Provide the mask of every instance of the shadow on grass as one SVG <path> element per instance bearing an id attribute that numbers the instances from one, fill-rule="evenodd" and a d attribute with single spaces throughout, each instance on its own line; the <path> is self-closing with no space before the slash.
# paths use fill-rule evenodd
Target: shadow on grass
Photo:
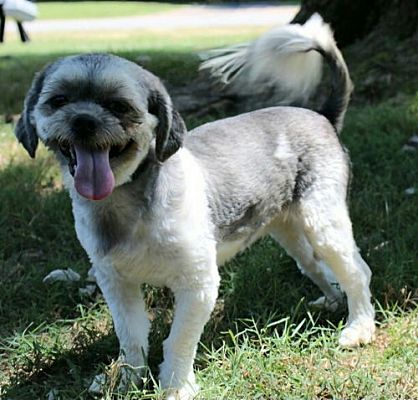
<path id="1" fill-rule="evenodd" d="M 46 398 L 48 393 L 52 390 L 58 390 L 60 394 L 60 398 L 69 399 L 84 399 L 88 397 L 88 389 L 94 375 L 103 372 L 104 365 L 109 365 L 117 356 L 117 341 L 115 335 L 111 334 L 99 338 L 95 338 L 94 343 L 90 340 L 78 349 L 74 349 L 60 353 L 55 359 L 33 365 L 31 370 L 26 365 L 27 370 L 22 370 L 14 376 L 11 385 L 4 388 L 5 392 L 5 399 L 10 399 L 29 400 Z"/>
<path id="2" fill-rule="evenodd" d="M 56 268 L 69 268 L 80 269 L 87 264 L 87 259 L 77 242 L 73 226 L 70 203 L 68 197 L 57 183 L 57 168 L 50 157 L 41 156 L 37 161 L 29 161 L 17 164 L 13 162 L 0 171 L 0 241 L 2 245 L 0 252 L 0 274 L 2 278 L 0 282 L 0 333 L 3 337 L 13 331 L 27 327 L 29 323 L 38 324 L 58 318 L 74 306 L 74 301 L 61 302 L 65 297 L 61 290 L 48 290 L 41 280 L 49 271 Z"/>

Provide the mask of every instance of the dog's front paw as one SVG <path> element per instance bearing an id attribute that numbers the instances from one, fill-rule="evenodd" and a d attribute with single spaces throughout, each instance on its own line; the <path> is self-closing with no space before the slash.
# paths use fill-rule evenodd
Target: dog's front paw
<path id="1" fill-rule="evenodd" d="M 199 386 L 195 380 L 195 376 L 193 371 L 189 371 L 185 379 L 179 379 L 178 375 L 175 375 L 167 365 L 163 363 L 161 367 L 160 378 L 161 387 L 165 389 L 165 400 L 192 400 L 197 394 L 199 390 Z"/>
<path id="2" fill-rule="evenodd" d="M 133 386 L 140 386 L 142 383 L 142 379 L 145 374 L 145 367 L 139 367 L 135 368 L 129 365 L 125 364 L 120 366 L 120 378 L 118 386 L 118 391 L 123 393 L 128 391 Z"/>
<path id="3" fill-rule="evenodd" d="M 362 344 L 366 344 L 371 342 L 374 338 L 375 328 L 375 324 L 373 319 L 363 319 L 365 320 L 357 321 L 353 322 L 346 327 L 342 332 L 339 340 L 339 344 L 343 347 L 349 348 L 358 346 Z"/>
<path id="4" fill-rule="evenodd" d="M 108 369 L 107 372 L 95 376 L 88 390 L 89 394 L 97 395 L 104 394 L 108 389 L 113 390 L 117 389 L 117 392 L 125 393 L 134 386 L 142 386 L 142 379 L 145 374 L 145 367 L 141 367 L 135 368 L 129 365 L 120 363 L 119 361 L 113 363 Z"/>
<path id="5" fill-rule="evenodd" d="M 179 389 L 168 389 L 166 392 L 166 400 L 190 400 L 194 399 L 197 394 L 199 390 L 199 386 L 195 383 L 192 384 L 188 383 L 183 387 Z"/>

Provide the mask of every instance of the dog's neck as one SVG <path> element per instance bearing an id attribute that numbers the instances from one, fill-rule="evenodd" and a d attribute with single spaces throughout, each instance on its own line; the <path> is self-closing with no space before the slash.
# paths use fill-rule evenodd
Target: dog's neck
<path id="1" fill-rule="evenodd" d="M 163 163 L 157 161 L 154 155 L 151 151 L 138 166 L 128 182 L 116 187 L 111 195 L 100 201 L 91 201 L 83 198 L 71 187 L 70 192 L 73 202 L 74 215 L 76 220 L 87 213 L 89 223 L 86 227 L 96 239 L 95 254 L 103 256 L 107 254 L 125 243 L 129 243 L 129 238 L 141 224 L 147 225 L 153 217 L 153 209 L 157 204 L 159 209 L 172 203 L 166 198 L 177 199 L 182 197 L 182 191 L 176 186 L 167 186 L 168 182 L 183 179 L 183 171 L 179 164 L 181 164 L 180 155 L 175 154 Z M 165 195 L 160 198 L 161 192 Z M 134 217 L 135 224 L 131 223 Z M 164 187 L 165 191 L 158 188 Z"/>
<path id="2" fill-rule="evenodd" d="M 142 160 L 134 172 L 131 177 L 131 179 L 127 184 L 134 182 L 141 178 L 149 169 L 153 164 L 158 164 L 158 162 L 155 156 L 154 152 L 150 151 L 146 157 Z"/>

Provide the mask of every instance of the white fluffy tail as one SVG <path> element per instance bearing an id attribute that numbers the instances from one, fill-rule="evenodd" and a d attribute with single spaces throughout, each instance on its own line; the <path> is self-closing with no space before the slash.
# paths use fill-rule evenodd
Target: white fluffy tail
<path id="1" fill-rule="evenodd" d="M 279 104 L 289 104 L 294 103 L 305 104 L 309 98 L 315 91 L 321 80 L 324 58 L 330 66 L 333 74 L 331 94 L 319 112 L 326 116 L 338 131 L 341 129 L 344 116 L 352 89 L 352 85 L 349 76 L 348 70 L 341 54 L 336 45 L 329 25 L 324 23 L 320 15 L 314 14 L 304 25 L 292 24 L 270 30 L 252 42 L 223 49 L 213 50 L 203 55 L 207 59 L 201 64 L 200 69 L 207 70 L 218 80 L 227 85 L 232 84 L 235 92 L 242 95 L 256 92 L 259 87 L 273 87 L 278 90 L 280 97 Z"/>

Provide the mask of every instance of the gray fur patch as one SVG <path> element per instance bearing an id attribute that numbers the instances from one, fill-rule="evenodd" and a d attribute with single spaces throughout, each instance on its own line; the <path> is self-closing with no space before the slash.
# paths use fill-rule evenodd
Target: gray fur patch
<path id="1" fill-rule="evenodd" d="M 132 181 L 115 189 L 111 197 L 96 204 L 94 208 L 95 212 L 96 230 L 96 234 L 99 239 L 101 253 L 106 254 L 114 248 L 125 243 L 128 237 L 131 235 L 135 225 L 131 221 L 136 221 L 146 215 L 150 210 L 152 206 L 155 189 L 161 166 L 156 161 L 155 156 L 150 155 L 138 168 L 138 171 L 135 173 Z"/>
<path id="2" fill-rule="evenodd" d="M 309 110 L 289 107 L 276 107 L 250 113 L 204 125 L 196 129 L 186 136 L 185 145 L 198 159 L 206 173 L 209 203 L 213 222 L 216 227 L 217 241 L 230 241 L 246 237 L 261 227 L 266 226 L 281 212 L 285 210 L 293 202 L 298 201 L 311 186 L 318 175 L 321 175 L 321 158 L 334 157 L 333 153 L 343 153 L 333 128 L 325 118 Z M 280 143 L 285 143 L 289 148 L 279 149 Z M 283 157 L 276 156 L 280 149 L 283 153 Z"/>
<path id="3" fill-rule="evenodd" d="M 293 201 L 297 201 L 301 199 L 306 191 L 310 188 L 315 180 L 315 176 L 309 172 L 309 168 L 310 168 L 309 164 L 305 163 L 301 156 L 298 159 L 297 173 L 295 178 L 295 182 L 292 199 Z"/>

